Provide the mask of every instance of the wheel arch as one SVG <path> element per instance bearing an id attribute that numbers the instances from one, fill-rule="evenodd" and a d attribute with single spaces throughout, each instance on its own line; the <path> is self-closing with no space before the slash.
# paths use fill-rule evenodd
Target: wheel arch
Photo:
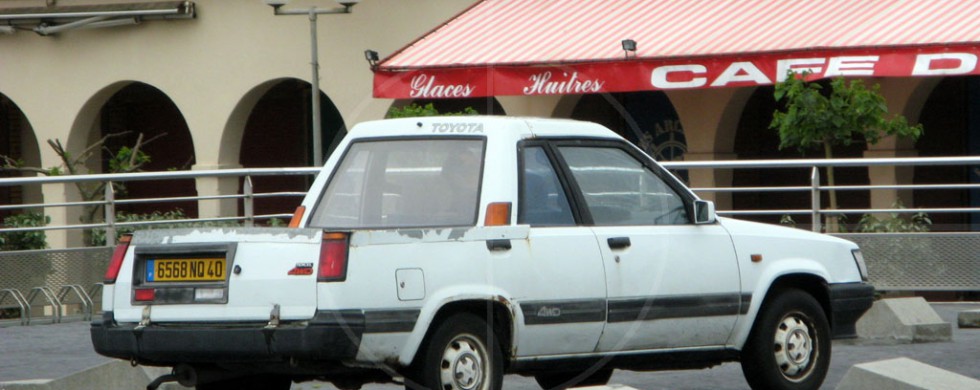
<path id="1" fill-rule="evenodd" d="M 743 323 L 737 330 L 733 337 L 732 343 L 740 350 L 748 338 L 762 309 L 778 291 L 792 288 L 801 290 L 815 298 L 823 311 L 829 323 L 833 323 L 828 280 L 828 275 L 822 268 L 802 267 L 794 267 L 794 269 L 786 268 L 779 272 L 773 272 L 770 277 L 763 276 L 754 290 L 753 295 L 753 301 Z M 758 301 L 755 297 L 761 297 Z M 772 281 L 766 283 L 767 279 Z"/>
<path id="2" fill-rule="evenodd" d="M 829 285 L 827 281 L 818 275 L 802 273 L 784 275 L 778 278 L 773 282 L 768 291 L 762 304 L 764 305 L 770 300 L 771 295 L 781 290 L 792 288 L 802 290 L 816 299 L 823 310 L 828 322 L 832 325 L 832 313 L 830 301 Z"/>
<path id="3" fill-rule="evenodd" d="M 426 319 L 420 318 L 420 324 L 426 324 L 416 328 L 399 357 L 399 361 L 404 367 L 408 367 L 415 362 L 423 345 L 429 340 L 437 327 L 450 316 L 461 313 L 469 313 L 481 318 L 491 325 L 505 359 L 504 366 L 506 370 L 514 351 L 514 307 L 509 300 L 499 295 L 481 296 L 459 297 L 458 299 L 445 301 L 435 310 L 431 311 Z"/>

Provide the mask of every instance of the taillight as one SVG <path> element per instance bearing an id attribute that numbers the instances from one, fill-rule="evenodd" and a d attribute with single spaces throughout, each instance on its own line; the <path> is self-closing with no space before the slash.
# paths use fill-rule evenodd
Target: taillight
<path id="1" fill-rule="evenodd" d="M 298 228 L 303 217 L 305 213 L 305 206 L 298 206 L 295 210 L 291 220 L 288 225 L 289 228 Z"/>
<path id="2" fill-rule="evenodd" d="M 104 277 L 104 284 L 114 284 L 117 278 L 125 256 L 133 236 L 127 234 L 120 237 L 119 241 L 114 251 Z"/>
<path id="3" fill-rule="evenodd" d="M 151 301 L 155 300 L 155 289 L 151 288 L 144 288 L 142 289 L 136 289 L 134 295 L 134 301 Z"/>
<path id="4" fill-rule="evenodd" d="M 320 250 L 320 254 L 317 281 L 321 282 L 342 281 L 346 279 L 347 264 L 348 256 L 348 235 L 345 233 L 324 233 Z"/>

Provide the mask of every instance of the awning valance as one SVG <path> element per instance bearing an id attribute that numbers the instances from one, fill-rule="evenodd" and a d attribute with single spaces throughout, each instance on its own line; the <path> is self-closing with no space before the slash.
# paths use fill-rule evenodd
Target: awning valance
<path id="1" fill-rule="evenodd" d="M 622 0 L 483 0 L 384 60 L 376 66 L 374 96 L 388 98 L 450 98 L 507 95 L 541 95 L 767 85 L 783 79 L 788 71 L 810 71 L 816 77 L 899 77 L 980 74 L 977 62 L 980 50 L 980 2 L 973 0 L 884 0 L 866 1 L 758 0 L 730 1 Z M 636 41 L 636 52 L 623 51 L 622 40 Z"/>

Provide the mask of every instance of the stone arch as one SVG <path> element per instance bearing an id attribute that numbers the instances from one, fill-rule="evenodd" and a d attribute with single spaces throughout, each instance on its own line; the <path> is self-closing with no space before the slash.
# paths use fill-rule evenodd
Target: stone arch
<path id="1" fill-rule="evenodd" d="M 13 160 L 22 162 L 24 167 L 42 167 L 39 144 L 30 121 L 16 103 L 0 92 L 0 154 Z M 2 186 L 0 190 L 0 204 L 8 205 L 19 204 L 43 204 L 43 196 L 40 190 L 40 186 Z M 0 177 L 34 176 L 35 173 L 24 171 L 0 171 Z M 22 212 L 19 210 L 0 210 L 0 222 L 7 216 Z M 4 162 L 0 162 L 0 166 L 4 166 Z"/>
<path id="2" fill-rule="evenodd" d="M 310 166 L 314 160 L 310 132 L 312 126 L 311 85 L 307 82 L 293 78 L 279 78 L 262 83 L 247 93 L 236 106 L 226 126 L 222 141 L 222 150 L 220 160 L 223 164 L 238 164 L 245 168 Z M 320 97 L 322 154 L 328 157 L 346 133 L 347 128 L 343 118 L 330 97 L 319 90 Z M 305 192 L 311 183 L 311 178 L 303 176 L 267 176 L 253 178 L 253 184 L 256 192 Z M 301 200 L 292 196 L 257 199 L 254 205 L 256 215 L 284 214 L 291 213 Z"/>
<path id="3" fill-rule="evenodd" d="M 583 95 L 563 95 L 559 100 L 554 109 L 551 116 L 555 118 L 571 118 L 573 112 L 576 106 L 577 106 Z"/>
<path id="4" fill-rule="evenodd" d="M 756 88 L 737 88 L 733 92 L 721 112 L 718 122 L 714 139 L 713 150 L 715 154 L 725 154 L 734 152 L 735 142 L 739 121 L 746 107 Z"/>
<path id="5" fill-rule="evenodd" d="M 638 91 L 636 92 L 627 92 L 588 94 L 581 96 L 571 111 L 570 118 L 595 122 L 606 126 L 661 161 L 680 160 L 687 151 L 687 140 L 678 114 L 669 96 L 661 91 Z"/>
<path id="6" fill-rule="evenodd" d="M 105 136 L 111 134 L 126 134 L 107 138 L 104 146 L 113 152 L 134 145 L 142 133 L 144 141 L 154 139 L 142 146 L 142 151 L 150 156 L 150 161 L 141 168 L 145 171 L 189 170 L 195 159 L 192 135 L 183 114 L 168 95 L 156 87 L 138 81 L 126 80 L 110 84 L 97 91 L 83 104 L 73 123 L 65 146 L 66 150 L 77 155 Z M 196 190 L 193 179 L 160 181 L 144 181 L 125 183 L 125 187 L 117 188 L 116 199 L 162 198 L 173 197 L 196 196 Z M 197 203 L 188 201 L 173 202 L 157 202 L 115 206 L 118 211 L 141 214 L 157 211 L 171 211 L 179 209 L 190 217 L 197 217 Z M 88 172 L 108 172 L 110 155 L 102 151 L 86 163 L 85 167 Z M 77 221 L 84 217 L 83 211 L 74 208 L 68 211 L 69 221 Z M 80 200 L 81 196 L 74 186 L 67 185 L 68 200 Z M 101 213 L 95 213 L 96 220 L 101 220 Z"/>
<path id="7" fill-rule="evenodd" d="M 919 156 L 930 157 L 980 155 L 980 76 L 944 77 L 934 83 L 921 107 L 918 122 L 923 125 L 924 133 L 914 144 Z M 980 190 L 915 190 L 913 194 L 914 204 L 908 207 L 968 207 L 980 204 Z M 980 174 L 970 167 L 958 166 L 923 166 L 914 168 L 913 183 L 921 184 L 980 183 Z M 933 230 L 943 231 L 980 230 L 980 217 L 962 214 L 934 213 L 929 215 L 933 221 Z"/>

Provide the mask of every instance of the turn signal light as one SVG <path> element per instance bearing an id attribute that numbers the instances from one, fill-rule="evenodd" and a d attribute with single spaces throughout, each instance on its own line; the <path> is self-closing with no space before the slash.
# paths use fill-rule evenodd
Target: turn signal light
<path id="1" fill-rule="evenodd" d="M 317 275 L 317 282 L 329 282 L 342 281 L 346 279 L 348 255 L 348 234 L 344 233 L 324 233 L 320 250 L 319 265 Z"/>
<path id="2" fill-rule="evenodd" d="M 298 228 L 306 210 L 305 206 L 298 206 L 295 210 L 291 220 L 288 225 L 289 228 Z"/>
<path id="3" fill-rule="evenodd" d="M 127 234 L 120 237 L 119 241 L 114 251 L 104 277 L 104 284 L 114 284 L 118 276 L 119 272 L 132 238 L 132 235 Z"/>
<path id="4" fill-rule="evenodd" d="M 498 202 L 488 204 L 486 212 L 485 226 L 505 226 L 510 224 L 510 220 L 511 202 Z"/>

